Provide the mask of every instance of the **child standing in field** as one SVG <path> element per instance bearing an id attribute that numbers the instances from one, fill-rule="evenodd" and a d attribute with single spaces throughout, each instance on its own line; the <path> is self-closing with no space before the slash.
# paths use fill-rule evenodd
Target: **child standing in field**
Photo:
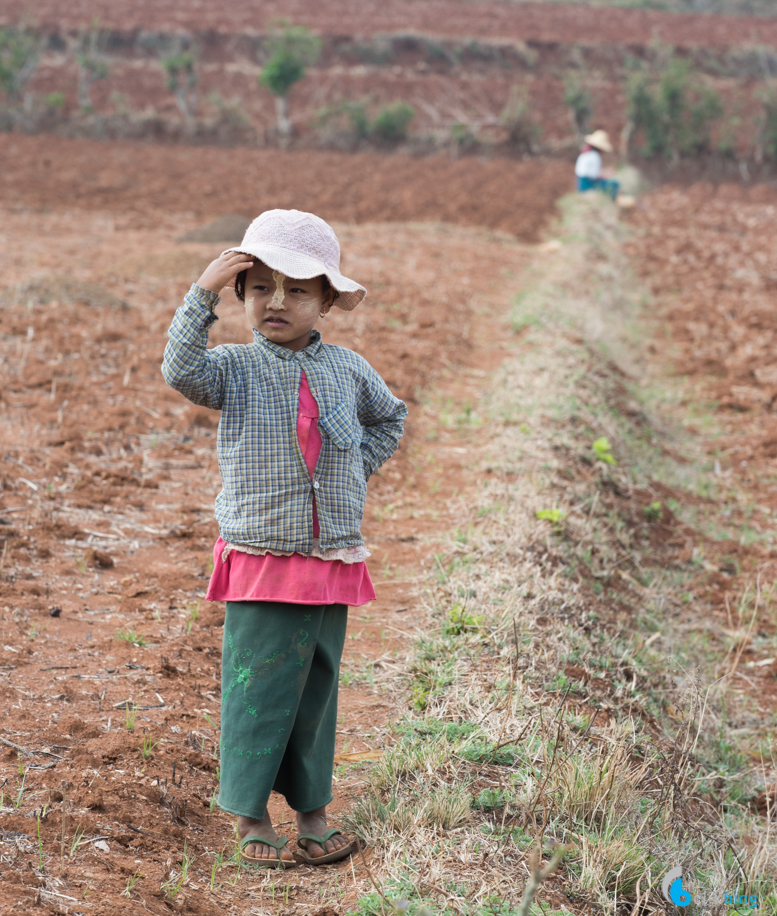
<path id="1" fill-rule="evenodd" d="M 369 477 L 396 451 L 407 410 L 365 360 L 352 351 L 323 343 L 315 324 L 335 305 L 349 312 L 363 300 L 366 289 L 339 273 L 340 249 L 333 229 L 319 217 L 292 209 L 263 212 L 249 227 L 242 243 L 213 261 L 190 291 L 172 321 L 162 369 L 166 382 L 195 404 L 222 410 L 218 433 L 218 458 L 223 487 L 215 502 L 220 534 L 214 549 L 214 568 L 207 599 L 226 602 L 222 663 L 221 762 L 219 806 L 237 817 L 243 857 L 262 866 L 290 867 L 295 864 L 285 837 L 275 834 L 266 807 L 272 789 L 280 792 L 296 812 L 299 854 L 312 865 L 335 861 L 351 854 L 356 844 L 327 826 L 326 807 L 331 800 L 340 659 L 344 644 L 348 605 L 357 606 L 375 598 L 365 561 L 368 555 L 360 531 Z M 252 344 L 206 347 L 221 289 L 232 280 L 255 335 Z"/>

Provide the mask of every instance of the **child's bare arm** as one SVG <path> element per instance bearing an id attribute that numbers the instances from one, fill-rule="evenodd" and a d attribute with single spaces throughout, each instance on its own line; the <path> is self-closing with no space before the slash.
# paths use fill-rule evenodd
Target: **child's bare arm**
<path id="1" fill-rule="evenodd" d="M 216 319 L 215 308 L 219 300 L 218 292 L 242 270 L 247 269 L 254 262 L 243 254 L 228 252 L 213 261 L 186 295 L 183 306 L 177 310 L 168 334 L 169 341 L 165 349 L 162 372 L 167 383 L 193 403 L 215 409 L 222 408 L 227 357 L 217 348 L 211 351 L 207 348 L 209 329 Z"/>

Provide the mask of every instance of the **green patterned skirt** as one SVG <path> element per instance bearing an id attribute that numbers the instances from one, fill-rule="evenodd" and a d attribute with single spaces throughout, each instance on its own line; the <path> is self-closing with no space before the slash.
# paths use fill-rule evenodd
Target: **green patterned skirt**
<path id="1" fill-rule="evenodd" d="M 294 810 L 307 813 L 331 802 L 340 661 L 345 639 L 348 608 L 344 605 L 301 605 L 272 602 L 227 602 L 223 643 L 219 807 L 230 813 L 257 819 L 264 817 L 271 790 L 281 793 Z"/>

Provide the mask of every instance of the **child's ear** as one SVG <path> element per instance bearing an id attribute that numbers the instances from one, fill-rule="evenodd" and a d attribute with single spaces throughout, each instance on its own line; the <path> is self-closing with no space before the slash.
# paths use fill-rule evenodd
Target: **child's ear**
<path id="1" fill-rule="evenodd" d="M 323 317 L 329 312 L 333 305 L 335 298 L 335 290 L 331 287 L 325 291 L 322 298 L 322 303 L 320 311 L 320 315 Z"/>

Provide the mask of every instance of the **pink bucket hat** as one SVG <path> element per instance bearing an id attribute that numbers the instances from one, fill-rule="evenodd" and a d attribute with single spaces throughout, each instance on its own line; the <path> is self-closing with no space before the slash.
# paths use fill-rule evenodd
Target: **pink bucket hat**
<path id="1" fill-rule="evenodd" d="M 362 301 L 366 294 L 366 289 L 340 273 L 340 247 L 334 231 L 325 221 L 311 213 L 295 210 L 273 209 L 263 213 L 250 224 L 240 245 L 226 250 L 248 254 L 260 260 L 270 268 L 294 279 L 309 279 L 324 274 L 339 295 L 334 304 L 343 310 L 351 311 Z"/>

